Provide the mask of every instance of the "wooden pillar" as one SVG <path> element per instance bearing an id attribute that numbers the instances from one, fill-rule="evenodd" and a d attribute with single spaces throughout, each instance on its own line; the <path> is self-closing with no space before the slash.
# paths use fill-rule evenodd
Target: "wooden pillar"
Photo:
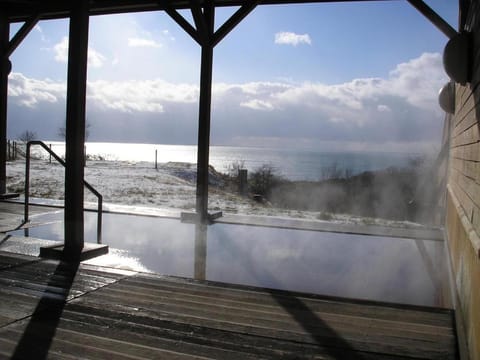
<path id="1" fill-rule="evenodd" d="M 194 279 L 199 280 L 206 280 L 207 243 L 207 224 L 201 224 L 197 223 L 195 226 L 195 233 L 194 256 Z"/>
<path id="2" fill-rule="evenodd" d="M 6 172 L 7 150 L 7 112 L 8 90 L 8 75 L 11 69 L 11 64 L 7 55 L 7 50 L 9 46 L 9 23 L 5 14 L 0 13 L 0 194 L 6 194 Z"/>
<path id="3" fill-rule="evenodd" d="M 210 0 L 205 6 L 204 11 L 204 16 L 207 26 L 207 33 L 202 42 L 201 51 L 200 99 L 199 100 L 199 116 L 198 139 L 197 162 L 197 179 L 196 202 L 196 211 L 199 216 L 202 223 L 208 223 L 208 175 L 209 157 L 210 135 L 211 102 L 212 84 L 213 54 L 214 47 L 213 42 L 214 18 L 214 8 L 213 4 Z"/>
<path id="4" fill-rule="evenodd" d="M 83 206 L 84 196 L 83 182 L 84 178 L 84 154 L 85 132 L 85 115 L 87 68 L 88 36 L 89 21 L 88 8 L 88 0 L 77 0 L 72 3 L 69 32 L 68 72 L 67 89 L 66 130 L 66 144 L 65 153 L 66 159 L 65 182 L 65 256 L 73 258 L 78 257 L 84 245 L 84 210 Z"/>

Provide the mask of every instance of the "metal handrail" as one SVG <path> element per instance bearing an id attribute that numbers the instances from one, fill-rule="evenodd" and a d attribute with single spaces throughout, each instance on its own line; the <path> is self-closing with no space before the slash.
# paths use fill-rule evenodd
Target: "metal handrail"
<path id="1" fill-rule="evenodd" d="M 34 140 L 27 142 L 26 147 L 26 156 L 25 154 L 26 161 L 25 184 L 25 194 L 24 217 L 24 222 L 27 224 L 29 216 L 29 194 L 30 172 L 30 150 L 31 146 L 35 145 L 39 145 L 45 150 L 56 160 L 63 166 L 66 167 L 66 162 L 50 149 L 46 144 L 41 141 Z M 88 181 L 83 180 L 85 187 L 89 190 L 96 196 L 98 200 L 97 213 L 97 243 L 100 244 L 102 243 L 102 218 L 103 196 L 87 182 Z"/>

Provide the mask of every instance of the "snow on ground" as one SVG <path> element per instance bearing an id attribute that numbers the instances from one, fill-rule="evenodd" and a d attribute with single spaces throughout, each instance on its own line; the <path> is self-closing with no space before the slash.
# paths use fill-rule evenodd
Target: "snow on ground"
<path id="1" fill-rule="evenodd" d="M 101 194 L 105 203 L 155 208 L 172 209 L 183 211 L 194 211 L 195 205 L 196 165 L 188 163 L 167 163 L 159 164 L 156 170 L 151 163 L 116 161 L 101 161 L 93 160 L 87 162 L 85 169 L 85 180 Z M 263 204 L 231 192 L 222 189 L 222 179 L 212 173 L 210 177 L 211 184 L 209 192 L 209 209 L 213 211 L 222 211 L 226 213 L 300 218 L 320 221 L 326 215 L 319 212 L 292 210 L 275 208 L 268 204 Z M 32 160 L 30 171 L 30 196 L 36 198 L 42 198 L 59 200 L 64 198 L 64 170 L 63 166 L 55 162 L 50 163 L 45 160 Z M 413 226 L 417 224 L 338 214 L 327 214 L 328 222 L 377 225 L 385 225 L 399 227 Z M 18 160 L 7 164 L 7 191 L 24 194 L 25 162 Z M 85 201 L 94 203 L 98 200 L 89 190 L 85 188 Z"/>

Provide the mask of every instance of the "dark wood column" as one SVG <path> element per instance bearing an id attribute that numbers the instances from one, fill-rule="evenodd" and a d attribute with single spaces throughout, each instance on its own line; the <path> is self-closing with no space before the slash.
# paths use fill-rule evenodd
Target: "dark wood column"
<path id="1" fill-rule="evenodd" d="M 78 257 L 84 245 L 84 210 L 83 206 L 84 196 L 83 182 L 84 178 L 84 158 L 86 90 L 87 70 L 88 34 L 89 23 L 88 6 L 89 0 L 77 0 L 72 3 L 69 32 L 68 72 L 67 89 L 66 130 L 66 148 L 65 152 L 66 158 L 65 183 L 65 256 L 70 257 Z"/>
<path id="2" fill-rule="evenodd" d="M 0 194 L 6 194 L 6 180 L 7 140 L 7 112 L 8 90 L 8 75 L 11 69 L 11 65 L 7 55 L 9 44 L 9 23 L 7 17 L 3 14 L 0 13 Z"/>
<path id="3" fill-rule="evenodd" d="M 194 255 L 194 279 L 199 280 L 206 280 L 207 255 L 207 224 L 203 223 L 196 223 L 195 226 L 195 232 Z"/>
<path id="4" fill-rule="evenodd" d="M 258 0 L 248 0 L 220 27 L 214 32 L 215 10 L 213 0 L 206 0 L 201 4 L 199 0 L 190 0 L 191 10 L 196 29 L 187 21 L 173 8 L 166 6 L 165 10 L 170 16 L 180 26 L 201 46 L 201 63 L 200 86 L 199 113 L 197 152 L 197 173 L 196 196 L 196 212 L 200 223 L 206 224 L 222 213 L 208 215 L 208 179 L 211 111 L 212 89 L 213 51 L 215 46 L 258 5 Z"/>
<path id="5" fill-rule="evenodd" d="M 202 223 L 208 222 L 208 175 L 209 157 L 210 135 L 211 104 L 212 84 L 213 54 L 214 47 L 213 42 L 214 18 L 215 9 L 211 0 L 206 5 L 203 13 L 206 25 L 206 34 L 203 34 L 201 46 L 201 63 L 200 86 L 199 113 L 198 138 L 197 161 L 197 179 L 196 202 L 196 211 L 199 216 Z"/>

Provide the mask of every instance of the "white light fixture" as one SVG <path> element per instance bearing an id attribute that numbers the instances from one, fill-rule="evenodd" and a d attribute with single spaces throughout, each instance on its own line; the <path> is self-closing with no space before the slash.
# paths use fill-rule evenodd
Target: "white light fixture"
<path id="1" fill-rule="evenodd" d="M 447 83 L 440 89 L 438 97 L 439 102 L 440 106 L 445 112 L 450 114 L 454 114 L 455 110 L 455 83 L 451 81 Z"/>
<path id="2" fill-rule="evenodd" d="M 472 52 L 471 47 L 472 35 L 468 32 L 461 32 L 449 40 L 445 47 L 443 57 L 443 62 L 445 70 L 449 77 L 456 82 L 463 85 L 467 84 L 471 79 Z"/>

